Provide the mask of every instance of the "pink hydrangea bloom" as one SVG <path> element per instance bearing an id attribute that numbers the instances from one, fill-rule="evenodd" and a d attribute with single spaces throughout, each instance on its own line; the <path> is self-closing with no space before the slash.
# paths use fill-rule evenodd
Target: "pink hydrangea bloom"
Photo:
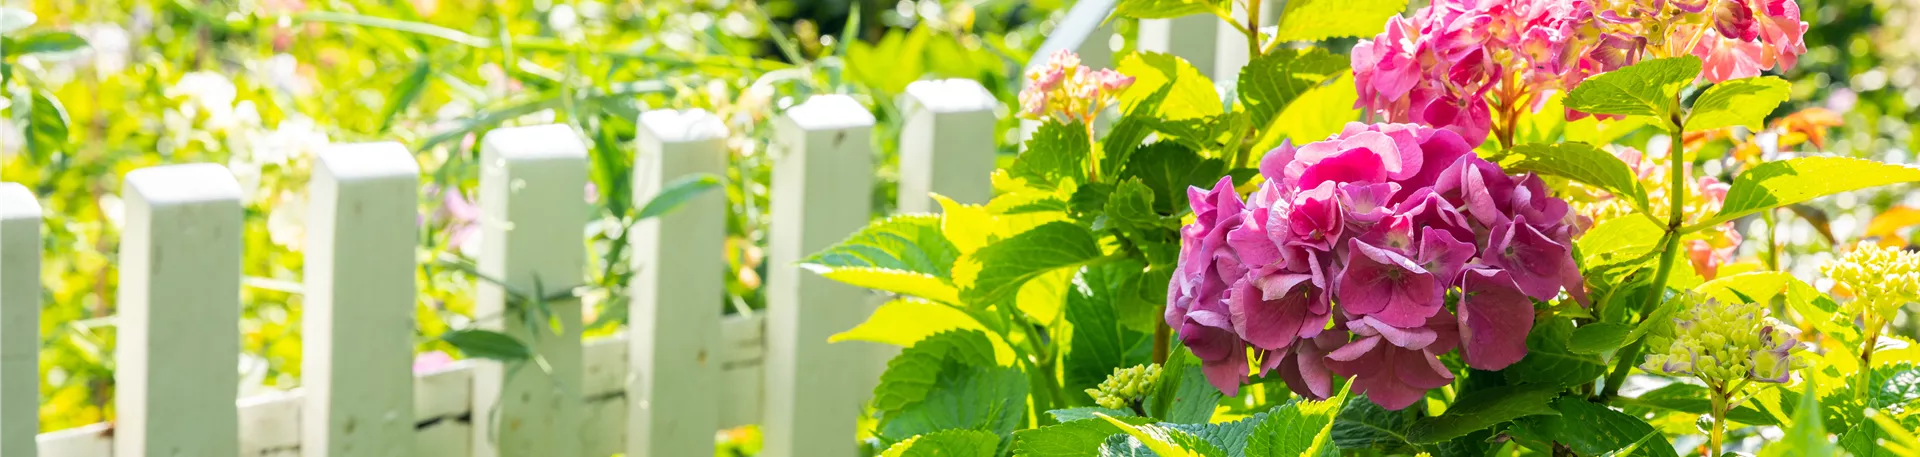
<path id="1" fill-rule="evenodd" d="M 1276 368 L 1294 391 L 1309 398 L 1327 398 L 1337 378 L 1354 377 L 1355 388 L 1384 407 L 1400 410 L 1453 378 L 1437 357 L 1459 348 L 1469 367 L 1501 369 L 1524 357 L 1536 302 L 1567 296 L 1584 302 L 1583 283 L 1569 250 L 1578 228 L 1565 202 L 1550 196 L 1537 176 L 1512 177 L 1473 153 L 1470 146 L 1454 131 L 1409 124 L 1349 124 L 1340 134 L 1295 148 L 1289 142 L 1265 156 L 1260 169 L 1266 180 L 1243 202 L 1225 177 L 1210 190 L 1189 189 L 1195 221 L 1182 228 L 1182 249 L 1169 292 L 1166 321 L 1201 360 L 1211 383 L 1231 396 L 1255 365 L 1263 374 Z M 1446 303 L 1449 290 L 1462 299 L 1450 309 Z"/>

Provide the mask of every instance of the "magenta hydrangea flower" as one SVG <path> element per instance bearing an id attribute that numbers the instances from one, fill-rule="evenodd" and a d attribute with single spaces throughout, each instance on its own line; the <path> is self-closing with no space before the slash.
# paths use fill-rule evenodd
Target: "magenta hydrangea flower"
<path id="1" fill-rule="evenodd" d="M 1352 377 L 1355 388 L 1385 408 L 1399 409 L 1415 403 L 1427 390 L 1448 384 L 1453 377 L 1437 358 L 1458 348 L 1469 367 L 1491 370 L 1504 368 L 1524 358 L 1537 302 L 1567 298 L 1584 302 L 1583 282 L 1569 252 L 1578 227 L 1565 202 L 1549 195 L 1537 176 L 1512 177 L 1482 158 L 1454 131 L 1409 124 L 1349 124 L 1340 134 L 1295 148 L 1287 142 L 1261 160 L 1262 185 L 1243 201 L 1225 177 L 1210 190 L 1189 189 L 1195 221 L 1182 228 L 1182 249 L 1169 292 L 1166 321 L 1201 361 L 1211 384 L 1232 395 L 1256 366 L 1263 375 L 1277 369 L 1290 388 L 1306 398 L 1328 398 L 1335 380 Z"/>

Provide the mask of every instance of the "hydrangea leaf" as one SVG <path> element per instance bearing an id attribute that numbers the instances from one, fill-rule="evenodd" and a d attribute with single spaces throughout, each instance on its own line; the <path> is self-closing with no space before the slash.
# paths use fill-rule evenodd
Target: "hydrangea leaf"
<path id="1" fill-rule="evenodd" d="M 1540 415 L 1559 415 L 1558 411 L 1550 407 L 1550 402 L 1559 395 L 1560 385 L 1523 385 L 1496 387 L 1464 393 L 1439 416 L 1420 419 L 1411 426 L 1406 436 L 1410 442 L 1424 444 L 1439 443 L 1521 417 Z"/>
<path id="2" fill-rule="evenodd" d="M 830 336 L 828 342 L 839 342 L 853 340 L 874 342 L 905 347 L 911 347 L 923 340 L 940 333 L 955 330 L 969 330 L 986 331 L 985 327 L 972 316 L 955 307 L 916 299 L 904 298 L 884 303 L 865 321 L 852 329 Z M 1012 361 L 1014 356 L 1013 349 L 998 339 L 989 337 L 988 341 L 993 345 L 994 361 Z"/>
<path id="3" fill-rule="evenodd" d="M 1091 232 L 1085 227 L 1066 222 L 1051 222 L 987 245 L 968 257 L 982 266 L 971 287 L 961 290 L 960 299 L 970 305 L 982 306 L 1000 303 L 1015 294 L 1026 282 L 1061 268 L 1077 267 L 1104 255 Z"/>
<path id="4" fill-rule="evenodd" d="M 1225 7 L 1226 2 L 1219 0 L 1121 0 L 1115 8 L 1113 15 L 1120 17 L 1127 17 L 1139 19 L 1157 19 L 1172 18 L 1196 14 L 1210 14 Z"/>
<path id="5" fill-rule="evenodd" d="M 1920 182 L 1920 168 L 1849 157 L 1821 156 L 1817 157 L 1801 157 L 1762 163 L 1747 170 L 1734 179 L 1719 214 L 1711 218 L 1688 226 L 1683 230 L 1689 232 L 1713 226 L 1764 210 L 1807 201 L 1817 197 L 1890 184 Z"/>
<path id="6" fill-rule="evenodd" d="M 946 303 L 958 303 L 958 290 L 940 278 L 924 273 L 883 268 L 861 267 L 844 267 L 840 268 L 821 269 L 820 273 L 823 277 L 854 286 L 906 295 Z"/>
<path id="7" fill-rule="evenodd" d="M 1566 342 L 1571 338 L 1574 331 L 1570 321 L 1563 319 L 1554 319 L 1537 324 L 1527 338 L 1528 352 L 1525 358 L 1503 371 L 1508 382 L 1519 384 L 1546 384 L 1565 386 L 1591 382 L 1606 372 L 1608 366 L 1596 355 L 1574 353 L 1567 349 Z"/>
<path id="8" fill-rule="evenodd" d="M 1076 270 L 1068 267 L 1049 271 L 1038 276 L 1020 286 L 1014 298 L 1016 308 L 1042 326 L 1051 326 L 1060 316 Z"/>
<path id="9" fill-rule="evenodd" d="M 1703 386 L 1681 383 L 1674 383 L 1643 393 L 1639 397 L 1619 399 L 1628 406 L 1627 412 L 1631 414 L 1639 414 L 1656 411 L 1676 412 L 1694 416 L 1707 414 L 1711 407 L 1709 394 Z M 1780 425 L 1780 420 L 1749 405 L 1743 405 L 1730 410 L 1728 418 L 1735 422 L 1752 425 Z"/>
<path id="10" fill-rule="evenodd" d="M 1648 264 L 1653 260 L 1646 255 L 1658 248 L 1659 240 L 1664 231 L 1663 227 L 1644 217 L 1615 217 L 1596 224 L 1577 240 L 1578 251 L 1582 254 L 1582 265 L 1591 270 L 1607 266 L 1639 261 L 1644 258 Z"/>
<path id="11" fill-rule="evenodd" d="M 1215 407 L 1222 395 L 1220 391 L 1208 383 L 1198 359 L 1185 346 L 1179 346 L 1169 355 L 1154 393 L 1148 396 L 1146 402 L 1148 414 L 1167 422 L 1180 423 L 1206 422 L 1211 419 Z"/>
<path id="12" fill-rule="evenodd" d="M 1625 325 L 1605 322 L 1595 322 L 1577 328 L 1567 343 L 1568 351 L 1577 354 L 1598 354 L 1623 347 L 1630 342 L 1626 339 L 1634 329 Z"/>
<path id="13" fill-rule="evenodd" d="M 1058 422 L 1065 423 L 1090 419 L 1097 419 L 1096 413 L 1104 414 L 1109 416 L 1118 417 L 1135 416 L 1133 412 L 1096 406 L 1084 406 L 1050 410 L 1046 413 Z M 1151 418 L 1142 417 L 1141 419 L 1148 421 L 1143 423 L 1151 422 Z M 1117 429 L 1112 433 L 1118 433 Z"/>
<path id="14" fill-rule="evenodd" d="M 897 367 L 890 361 L 888 371 L 882 375 L 882 387 L 876 388 L 875 409 L 879 417 L 877 435 L 884 440 L 899 440 L 922 434 L 951 429 L 987 430 L 1005 439 L 1024 421 L 1028 390 L 1027 376 L 1020 368 L 982 362 L 979 345 L 985 344 L 985 337 L 978 332 L 948 332 L 925 340 L 897 356 L 895 361 L 905 358 L 919 359 L 909 373 L 895 373 Z M 932 351 L 910 355 L 906 354 L 944 335 L 974 335 L 962 338 L 971 342 L 957 343 L 942 356 L 929 360 Z M 895 394 L 894 388 L 918 387 L 917 396 L 902 392 Z M 969 347 L 962 351 L 961 343 Z"/>
<path id="15" fill-rule="evenodd" d="M 1213 82 L 1187 61 L 1179 57 L 1168 54 L 1149 52 L 1136 52 L 1124 56 L 1119 62 L 1117 71 L 1134 78 L 1136 83 L 1117 97 L 1129 115 L 1147 114 L 1137 106 L 1164 88 L 1170 88 L 1156 110 L 1151 111 L 1155 118 L 1163 121 L 1202 118 L 1221 114 L 1226 111 Z"/>
<path id="16" fill-rule="evenodd" d="M 1178 221 L 1160 215 L 1154 208 L 1154 191 L 1137 178 L 1130 178 L 1120 183 L 1106 201 L 1104 211 L 1110 227 L 1125 231 L 1160 229 L 1171 229 L 1177 227 Z"/>
<path id="17" fill-rule="evenodd" d="M 889 361 L 874 391 L 873 407 L 879 411 L 896 410 L 924 399 L 947 363 L 952 362 L 962 365 L 988 368 L 1002 366 L 989 337 L 983 332 L 971 330 L 948 330 L 919 340 Z"/>
<path id="18" fill-rule="evenodd" d="M 1382 32 L 1389 17 L 1400 13 L 1407 8 L 1407 0 L 1294 0 L 1286 3 L 1281 22 L 1274 34 L 1274 39 L 1285 41 L 1317 41 L 1330 38 L 1371 36 Z"/>
<path id="19" fill-rule="evenodd" d="M 1132 154 L 1140 148 L 1148 137 L 1154 133 L 1153 125 L 1158 122 L 1157 114 L 1159 107 L 1171 92 L 1173 87 L 1169 85 L 1151 93 L 1146 97 L 1129 106 L 1119 121 L 1115 122 L 1100 141 L 1102 157 L 1101 164 L 1101 176 L 1119 176 L 1130 163 Z"/>
<path id="20" fill-rule="evenodd" d="M 1632 455 L 1648 455 L 1658 457 L 1677 457 L 1672 445 L 1652 426 L 1638 418 L 1586 400 L 1582 398 L 1570 396 L 1554 400 L 1553 408 L 1559 415 L 1539 415 L 1516 420 L 1513 427 L 1508 429 L 1508 434 L 1521 442 L 1547 448 L 1556 444 L 1564 446 L 1578 455 L 1603 455 L 1632 448 Z"/>
<path id="21" fill-rule="evenodd" d="M 880 457 L 994 457 L 1001 439 L 989 431 L 956 429 L 939 431 L 913 437 L 895 444 L 881 453 Z"/>
<path id="22" fill-rule="evenodd" d="M 1087 183 L 1088 161 L 1092 154 L 1092 148 L 1086 125 L 1080 122 L 1064 123 L 1050 121 L 1042 123 L 1026 143 L 1024 150 L 1007 169 L 1012 177 L 1026 179 L 1030 183 L 1050 189 L 1059 185 L 1063 180 L 1078 183 Z"/>
<path id="23" fill-rule="evenodd" d="M 1701 61 L 1691 56 L 1676 57 L 1644 60 L 1636 64 L 1589 78 L 1570 92 L 1566 102 L 1567 107 L 1591 114 L 1638 115 L 1664 117 L 1677 107 L 1676 97 L 1680 88 L 1691 82 L 1700 74 Z"/>
<path id="24" fill-rule="evenodd" d="M 802 261 L 806 267 L 822 273 L 844 268 L 876 268 L 918 273 L 949 281 L 954 262 L 959 256 L 958 250 L 945 237 L 940 216 L 929 214 L 909 214 L 891 217 L 868 225 L 845 240 L 813 255 Z"/>
<path id="25" fill-rule="evenodd" d="M 1789 84 L 1786 80 L 1773 76 L 1760 76 L 1726 81 L 1710 86 L 1694 103 L 1686 120 L 1685 127 L 1687 131 L 1702 131 L 1734 126 L 1742 126 L 1752 129 L 1762 128 L 1765 117 L 1789 98 Z"/>
<path id="26" fill-rule="evenodd" d="M 1335 419 L 1330 432 L 1334 444 L 1341 449 L 1381 448 L 1388 451 L 1412 449 L 1406 434 L 1420 413 L 1418 405 L 1399 411 L 1386 410 L 1362 395 L 1346 402 Z"/>
<path id="27" fill-rule="evenodd" d="M 1619 197 L 1628 199 L 1643 211 L 1647 208 L 1648 198 L 1633 172 L 1618 158 L 1585 143 L 1560 143 L 1556 144 L 1531 144 L 1521 145 L 1487 159 L 1509 173 L 1531 172 L 1543 175 L 1558 176 L 1603 189 Z"/>
<path id="28" fill-rule="evenodd" d="M 1151 424 L 1135 425 L 1107 416 L 1100 417 L 1121 430 L 1125 435 L 1118 444 L 1113 437 L 1101 445 L 1101 456 L 1118 455 L 1131 456 L 1140 455 L 1137 450 L 1143 448 L 1160 457 L 1227 457 L 1226 453 L 1207 441 L 1183 431 Z"/>
<path id="29" fill-rule="evenodd" d="M 1139 262 L 1129 259 L 1084 269 L 1066 298 L 1065 317 L 1073 329 L 1063 361 L 1063 391 L 1073 398 L 1070 404 L 1091 404 L 1091 398 L 1080 393 L 1099 384 L 1117 368 L 1133 366 L 1147 361 L 1129 356 L 1133 349 L 1145 343 L 1150 345 L 1151 335 L 1129 329 L 1119 324 L 1120 310 L 1137 300 L 1133 292 L 1142 272 Z"/>
<path id="30" fill-rule="evenodd" d="M 1099 408 L 1072 408 L 1076 412 L 1054 415 L 1063 420 L 1060 424 L 1014 432 L 1013 455 L 1019 457 L 1096 457 L 1100 455 L 1100 446 L 1110 438 L 1121 433 L 1120 429 L 1107 420 L 1092 414 L 1098 412 L 1118 421 L 1134 425 L 1143 425 L 1153 423 L 1154 419 L 1145 417 L 1133 416 L 1129 413 Z"/>
<path id="31" fill-rule="evenodd" d="M 1188 433 L 1207 442 L 1223 452 L 1226 457 L 1243 457 L 1245 448 L 1250 445 L 1251 436 L 1270 414 L 1265 411 L 1236 420 L 1218 423 L 1161 423 L 1157 425 Z"/>
<path id="32" fill-rule="evenodd" d="M 1227 168 L 1223 160 L 1216 158 L 1204 158 L 1190 148 L 1171 141 L 1161 141 L 1142 147 L 1129 158 L 1130 163 L 1121 179 L 1138 179 L 1153 191 L 1154 197 L 1151 202 L 1156 214 L 1175 214 L 1188 207 L 1187 190 L 1190 186 L 1212 186 Z"/>
<path id="33" fill-rule="evenodd" d="M 1805 382 L 1791 420 L 1785 431 L 1785 435 L 1780 439 L 1769 443 L 1760 449 L 1758 457 L 1830 457 L 1836 455 L 1834 444 L 1830 441 L 1822 417 L 1821 406 L 1817 399 L 1818 395 L 1812 382 Z"/>
<path id="34" fill-rule="evenodd" d="M 1312 88 L 1301 94 L 1283 109 L 1266 128 L 1252 150 L 1263 154 L 1278 146 L 1283 140 L 1291 139 L 1295 145 L 1321 140 L 1338 133 L 1350 122 L 1359 121 L 1361 112 L 1356 106 L 1358 97 L 1351 72 L 1342 72 L 1331 81 Z"/>
<path id="35" fill-rule="evenodd" d="M 1257 57 L 1240 71 L 1236 88 L 1239 100 L 1249 113 L 1253 125 L 1267 127 L 1287 107 L 1307 91 L 1334 79 L 1348 69 L 1348 59 L 1344 55 L 1329 53 L 1319 46 L 1297 51 L 1281 49 Z"/>
<path id="36" fill-rule="evenodd" d="M 1335 419 L 1347 402 L 1351 393 L 1343 388 L 1337 396 L 1324 401 L 1294 400 L 1273 409 L 1247 439 L 1245 457 L 1283 457 L 1337 455 L 1339 451 L 1332 441 Z"/>

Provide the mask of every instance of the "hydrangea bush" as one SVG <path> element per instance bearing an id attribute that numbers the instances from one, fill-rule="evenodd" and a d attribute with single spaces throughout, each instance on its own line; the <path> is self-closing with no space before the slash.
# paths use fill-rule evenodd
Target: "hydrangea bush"
<path id="1" fill-rule="evenodd" d="M 1439 0 L 1405 15 L 1395 2 L 1287 3 L 1276 28 L 1259 27 L 1261 2 L 1121 0 L 1115 14 L 1144 20 L 1212 14 L 1246 35 L 1250 61 L 1232 81 L 1214 81 L 1177 56 L 1137 52 L 1118 54 L 1114 69 L 1091 69 L 1064 52 L 1028 71 L 1019 116 L 1039 122 L 1018 157 L 992 177 L 997 196 L 979 205 L 939 197 L 941 213 L 884 219 L 806 261 L 814 272 L 891 295 L 870 320 L 833 338 L 903 345 L 874 390 L 871 444 L 885 455 L 1670 455 L 1832 455 L 1914 451 L 1919 346 L 1882 330 L 1910 302 L 1917 256 L 1869 244 L 1849 249 L 1820 275 L 1795 275 L 1778 261 L 1775 237 L 1747 240 L 1737 227 L 1776 229 L 1780 216 L 1824 195 L 1920 181 L 1920 169 L 1822 153 L 1825 125 L 1820 110 L 1776 114 L 1793 93 L 1785 80 L 1764 73 L 1790 69 L 1806 50 L 1801 9 L 1793 0 L 1623 1 L 1541 0 Z M 1327 49 L 1330 37 L 1358 38 L 1352 46 Z"/>

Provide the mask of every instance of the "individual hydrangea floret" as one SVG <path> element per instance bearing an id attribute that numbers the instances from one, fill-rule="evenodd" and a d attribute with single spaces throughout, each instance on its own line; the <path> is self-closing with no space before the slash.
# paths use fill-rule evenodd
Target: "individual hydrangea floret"
<path id="1" fill-rule="evenodd" d="M 1096 404 L 1107 408 L 1124 410 L 1141 401 L 1155 388 L 1161 372 L 1161 367 L 1157 363 L 1123 368 L 1116 368 L 1112 374 L 1095 388 L 1084 390 L 1095 399 Z"/>
<path id="2" fill-rule="evenodd" d="M 1695 377 L 1714 387 L 1737 385 L 1742 381 L 1784 383 L 1790 379 L 1791 370 L 1805 366 L 1806 362 L 1797 353 L 1802 349 L 1793 331 L 1767 316 L 1764 305 L 1753 303 L 1721 303 L 1711 299 L 1702 301 L 1692 300 L 1686 315 L 1675 319 L 1674 333 L 1662 351 L 1648 354 L 1641 368 L 1648 371 L 1670 375 Z"/>
<path id="3" fill-rule="evenodd" d="M 1402 409 L 1453 378 L 1438 357 L 1460 348 L 1469 367 L 1499 370 L 1524 358 L 1536 302 L 1568 297 L 1584 302 L 1584 286 L 1569 252 L 1581 225 L 1564 201 L 1549 196 L 1539 177 L 1511 176 L 1481 157 L 1455 132 L 1416 125 L 1350 123 L 1340 134 L 1295 148 L 1289 142 L 1268 153 L 1259 167 L 1264 181 L 1243 200 L 1228 177 L 1209 190 L 1189 189 L 1194 221 L 1182 228 L 1182 251 L 1170 285 L 1166 321 L 1199 359 L 1210 383 L 1231 396 L 1256 366 L 1263 375 L 1277 368 L 1292 390 L 1308 398 L 1327 399 L 1337 378 L 1355 377 L 1354 388 L 1385 408 Z"/>

